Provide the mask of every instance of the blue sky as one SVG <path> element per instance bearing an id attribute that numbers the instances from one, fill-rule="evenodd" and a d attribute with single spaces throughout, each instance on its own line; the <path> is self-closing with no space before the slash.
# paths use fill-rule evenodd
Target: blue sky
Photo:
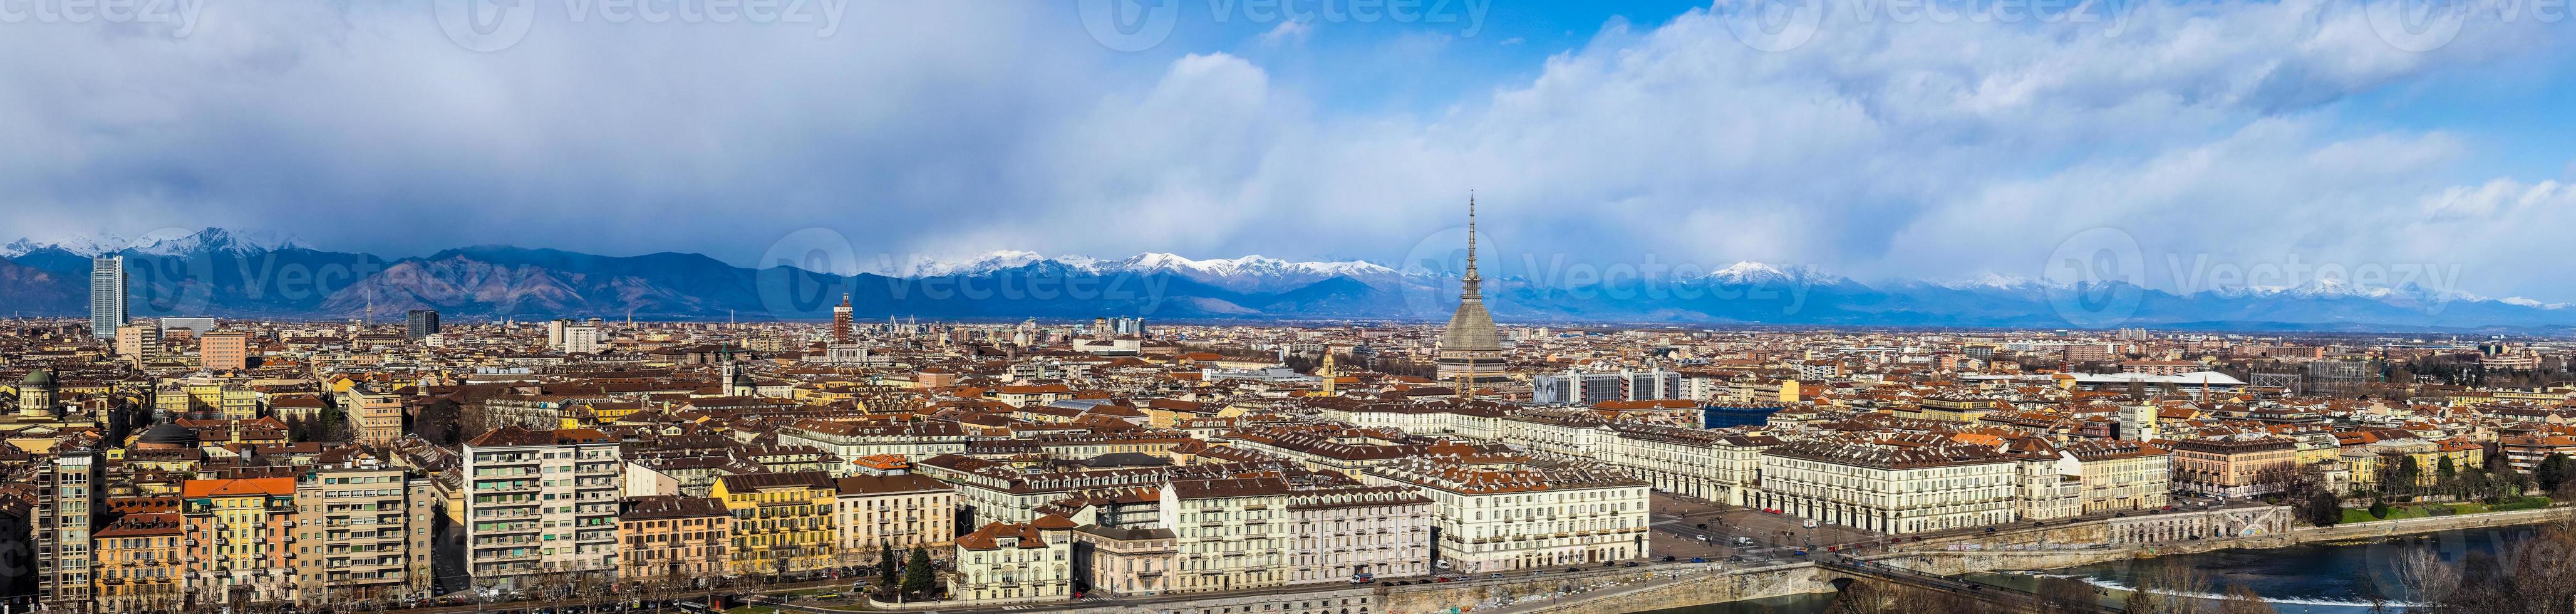
<path id="1" fill-rule="evenodd" d="M 0 235 L 46 238 L 215 226 L 282 230 L 320 247 L 409 256 L 461 245 L 504 243 L 619 254 L 691 250 L 746 264 L 828 230 L 859 264 L 1015 250 L 1116 258 L 1141 252 L 1396 262 L 1455 224 L 1466 190 L 1478 189 L 1493 250 L 1514 261 L 1774 263 L 1812 266 L 1866 280 L 2046 276 L 2048 262 L 2108 235 L 2130 238 L 2149 284 L 2188 290 L 2202 266 L 2434 267 L 2444 291 L 2574 302 L 2561 242 L 2576 226 L 2576 57 L 2565 8 L 2486 4 L 2454 30 L 2390 30 L 2393 1 L 2146 2 L 2097 8 L 2110 22 L 1981 19 L 2030 2 L 1935 3 L 1951 20 L 1889 0 L 1748 0 L 1610 3 L 1479 1 L 1424 1 L 1458 20 L 1284 20 L 1245 0 L 1173 0 L 1167 35 L 1103 38 L 1082 8 L 1123 1 L 798 4 L 808 17 L 711 23 L 639 18 L 596 0 L 527 0 L 524 29 L 456 30 L 456 10 L 489 0 L 176 3 L 194 13 L 85 20 L 0 14 L 0 53 L 45 59 L 0 67 Z M 648 0 L 645 6 L 698 10 L 707 0 Z"/>

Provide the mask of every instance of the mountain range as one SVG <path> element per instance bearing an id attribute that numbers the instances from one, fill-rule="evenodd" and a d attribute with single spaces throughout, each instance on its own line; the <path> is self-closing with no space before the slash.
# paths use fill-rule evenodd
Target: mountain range
<path id="1" fill-rule="evenodd" d="M 1445 320 L 1458 301 L 1457 262 L 1300 262 L 1255 256 L 1201 261 L 1158 252 L 1111 260 L 1004 250 L 958 261 L 920 258 L 872 271 L 833 273 L 787 267 L 745 268 L 699 254 L 666 252 L 623 257 L 497 245 L 465 247 L 409 259 L 320 250 L 278 233 L 211 229 L 138 238 L 107 236 L 0 244 L 0 311 L 21 315 L 72 316 L 86 314 L 91 257 L 115 253 L 127 258 L 129 309 L 134 316 L 205 315 L 294 319 L 391 318 L 408 309 L 436 309 L 450 321 L 576 317 L 702 320 L 825 319 L 845 295 L 863 318 L 892 315 L 981 320 L 1139 316 L 1164 320 Z M 2359 287 L 2331 279 L 2285 287 L 2236 287 L 2178 293 L 2115 282 L 2062 283 L 1997 275 L 1954 281 L 1906 280 L 1866 284 L 1812 268 L 1746 262 L 1707 273 L 1591 274 L 1583 271 L 1485 271 L 1488 308 L 1502 321 L 1947 327 L 2103 328 L 2129 326 L 2221 330 L 2391 331 L 2560 331 L 2576 326 L 2576 309 L 2517 298 L 2495 299 L 2413 286 Z"/>

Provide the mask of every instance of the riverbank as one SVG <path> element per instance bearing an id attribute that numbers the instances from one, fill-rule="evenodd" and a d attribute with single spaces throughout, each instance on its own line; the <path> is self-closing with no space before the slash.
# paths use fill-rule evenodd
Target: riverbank
<path id="1" fill-rule="evenodd" d="M 2287 552 L 2302 553 L 2348 545 L 2366 545 L 2386 538 L 2468 530 L 2512 528 L 2576 519 L 2576 508 L 2558 507 L 2545 509 L 2404 518 L 2322 527 L 2301 527 L 2234 537 L 2190 539 L 2113 547 L 2049 548 L 2051 536 L 2100 535 L 2109 533 L 2109 521 L 2093 521 L 2050 528 L 2046 531 L 2027 530 L 1991 535 L 1993 543 L 1953 538 L 1934 545 L 1942 549 L 1914 549 L 1860 556 L 1882 563 L 1946 575 L 2018 570 L 2083 568 L 2170 557 L 2221 556 L 2227 560 L 2258 561 Z M 1559 599 L 1542 609 L 1516 610 L 1508 614 L 1609 614 L 1646 611 L 1690 612 L 1728 602 L 1834 592 L 1833 585 L 1809 564 L 1759 570 L 1721 571 L 1701 582 L 1682 582 Z M 1726 577 L 1738 573 L 1760 573 L 1765 576 L 1755 583 Z M 2300 605 L 2324 605 L 2332 598 L 2316 598 Z M 2095 582 L 2108 588 L 2117 581 Z"/>

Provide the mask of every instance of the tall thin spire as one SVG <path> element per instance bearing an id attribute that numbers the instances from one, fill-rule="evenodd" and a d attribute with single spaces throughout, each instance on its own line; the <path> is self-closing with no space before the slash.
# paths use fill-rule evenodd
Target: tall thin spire
<path id="1" fill-rule="evenodd" d="M 1480 275 L 1477 268 L 1476 243 L 1476 212 L 1474 192 L 1472 189 L 1469 198 L 1467 252 L 1463 277 L 1463 299 L 1480 299 Z"/>

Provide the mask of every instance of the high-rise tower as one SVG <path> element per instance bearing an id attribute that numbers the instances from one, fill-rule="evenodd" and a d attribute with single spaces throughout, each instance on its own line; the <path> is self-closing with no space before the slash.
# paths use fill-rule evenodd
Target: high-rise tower
<path id="1" fill-rule="evenodd" d="M 1505 381 L 1504 364 L 1496 328 L 1482 301 L 1480 288 L 1481 277 L 1477 267 L 1474 198 L 1472 192 L 1468 205 L 1468 232 L 1467 251 L 1462 279 L 1461 302 L 1444 332 L 1436 360 L 1438 379 L 1473 384 Z"/>
<path id="2" fill-rule="evenodd" d="M 850 296 L 845 294 L 843 302 L 834 308 L 833 340 L 835 344 L 849 344 L 853 342 L 852 335 L 853 324 L 852 320 L 853 312 Z"/>
<path id="3" fill-rule="evenodd" d="M 90 321 L 94 338 L 104 339 L 113 337 L 128 318 L 127 303 L 127 278 L 122 255 L 103 255 L 93 259 L 93 267 Z"/>

